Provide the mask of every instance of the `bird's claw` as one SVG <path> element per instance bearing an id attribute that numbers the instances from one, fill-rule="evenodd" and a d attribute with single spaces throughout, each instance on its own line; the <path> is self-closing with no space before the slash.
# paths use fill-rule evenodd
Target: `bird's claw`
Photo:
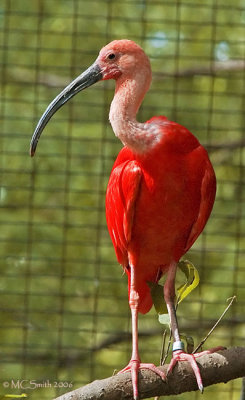
<path id="1" fill-rule="evenodd" d="M 127 372 L 131 371 L 131 372 L 133 391 L 134 400 L 138 400 L 138 373 L 139 369 L 147 369 L 152 371 L 158 375 L 165 381 L 166 377 L 165 373 L 155 366 L 154 364 L 150 363 L 142 363 L 138 360 L 130 360 L 129 364 L 124 368 L 118 372 L 118 374 Z"/>
<path id="2" fill-rule="evenodd" d="M 181 361 L 185 361 L 189 362 L 195 375 L 197 381 L 198 387 L 202 394 L 203 390 L 203 385 L 201 376 L 199 368 L 196 361 L 196 357 L 197 359 L 201 353 L 193 354 L 188 354 L 181 350 L 180 350 L 178 351 L 173 352 L 173 357 L 170 363 L 167 371 L 167 375 L 171 372 L 175 366 L 177 362 Z"/>
<path id="3" fill-rule="evenodd" d="M 177 362 L 182 361 L 184 361 L 189 362 L 195 375 L 198 387 L 202 394 L 204 389 L 203 385 L 199 367 L 196 361 L 196 359 L 206 354 L 210 354 L 223 349 L 225 348 L 220 346 L 198 353 L 190 354 L 186 353 L 182 350 L 174 351 L 173 353 L 173 357 L 170 363 L 167 372 L 167 376 L 170 372 L 171 373 Z"/>

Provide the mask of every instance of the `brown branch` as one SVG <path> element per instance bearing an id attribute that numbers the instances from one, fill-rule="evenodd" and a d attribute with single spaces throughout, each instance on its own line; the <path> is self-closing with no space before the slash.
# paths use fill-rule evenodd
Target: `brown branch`
<path id="1" fill-rule="evenodd" d="M 245 147 L 245 140 L 243 139 L 241 140 L 236 141 L 232 141 L 229 143 L 221 143 L 205 144 L 205 148 L 206 148 L 210 151 L 229 150 L 234 150 L 239 149 Z"/>
<path id="2" fill-rule="evenodd" d="M 196 66 L 191 68 L 181 69 L 175 72 L 167 73 L 156 73 L 155 76 L 160 79 L 165 78 L 171 77 L 184 78 L 192 77 L 196 75 L 214 76 L 221 73 L 226 72 L 239 72 L 245 69 L 245 60 L 229 60 L 227 61 L 217 61 L 206 65 Z"/>
<path id="3" fill-rule="evenodd" d="M 165 79 L 174 77 L 179 78 L 185 78 L 192 77 L 196 75 L 204 75 L 213 76 L 225 72 L 239 72 L 245 69 L 245 60 L 229 60 L 227 61 L 221 61 L 213 62 L 212 64 L 197 66 L 190 68 L 183 69 L 169 73 L 155 73 L 154 76 L 156 80 L 161 79 Z M 37 83 L 49 87 L 64 87 L 69 83 L 71 79 L 67 77 L 63 77 L 58 75 L 44 72 L 40 72 L 37 79 Z M 22 68 L 15 67 L 8 72 L 10 81 L 16 81 L 26 83 L 33 83 L 33 79 L 36 81 L 34 76 L 30 78 L 32 70 Z"/>
<path id="4" fill-rule="evenodd" d="M 198 360 L 203 381 L 204 387 L 223 382 L 225 383 L 231 380 L 245 376 L 245 348 L 239 347 L 234 347 L 217 353 L 201 356 Z M 168 377 L 166 382 L 162 381 L 160 377 L 148 370 L 140 370 L 139 375 L 139 391 L 141 399 L 157 396 L 175 395 L 186 392 L 197 390 L 197 384 L 191 368 L 189 364 L 185 362 L 181 362 L 176 365 L 173 372 Z M 132 390 L 131 377 L 130 373 L 126 373 L 113 376 L 109 378 L 95 381 L 85 386 L 63 395 L 54 400 L 94 400 L 98 399 L 109 400 L 127 400 L 132 399 Z M 166 374 L 167 365 L 161 367 Z"/>
<path id="5" fill-rule="evenodd" d="M 35 77 L 30 74 L 34 71 L 32 69 L 20 68 L 17 67 L 13 68 L 8 72 L 10 80 L 25 83 L 29 83 L 33 84 L 34 82 L 44 86 L 55 88 L 60 87 L 64 87 L 70 83 L 71 79 L 71 78 L 59 76 L 59 75 L 49 73 L 41 72 L 38 74 L 38 78 Z"/>

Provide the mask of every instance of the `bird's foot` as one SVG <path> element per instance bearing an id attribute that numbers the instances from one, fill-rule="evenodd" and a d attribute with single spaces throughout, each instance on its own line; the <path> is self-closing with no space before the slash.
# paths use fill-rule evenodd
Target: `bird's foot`
<path id="1" fill-rule="evenodd" d="M 204 389 L 200 372 L 196 359 L 206 354 L 210 354 L 223 349 L 225 348 L 221 346 L 209 349 L 210 350 L 203 351 L 199 353 L 189 354 L 184 352 L 183 349 L 183 342 L 180 342 L 181 343 L 178 350 L 178 344 L 179 342 L 174 342 L 173 349 L 173 356 L 168 368 L 167 373 L 167 375 L 171 372 L 175 366 L 177 362 L 181 361 L 185 361 L 189 362 L 195 375 L 199 390 L 200 390 L 202 394 Z"/>
<path id="2" fill-rule="evenodd" d="M 166 376 L 163 371 L 162 371 L 153 364 L 149 363 L 142 363 L 138 360 L 131 359 L 128 365 L 117 373 L 123 373 L 131 371 L 132 382 L 133 390 L 133 396 L 134 400 L 138 400 L 138 373 L 139 369 L 147 369 L 152 371 L 158 375 L 164 380 L 166 379 Z"/>

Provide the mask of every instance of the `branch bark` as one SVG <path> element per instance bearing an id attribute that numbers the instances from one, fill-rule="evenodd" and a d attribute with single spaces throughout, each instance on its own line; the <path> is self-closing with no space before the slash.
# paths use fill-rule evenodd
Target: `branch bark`
<path id="1" fill-rule="evenodd" d="M 245 68 L 245 60 L 228 60 L 226 61 L 217 61 L 210 64 L 204 64 L 199 66 L 195 66 L 191 68 L 182 69 L 178 71 L 169 73 L 159 73 L 155 74 L 157 77 L 162 78 L 174 77 L 179 78 L 185 78 L 192 77 L 196 75 L 214 76 L 224 72 L 232 73 L 230 72 L 242 72 Z"/>
<path id="2" fill-rule="evenodd" d="M 197 65 L 193 67 L 179 70 L 168 73 L 163 73 L 159 72 L 154 74 L 154 80 L 160 80 L 170 78 L 192 78 L 193 76 L 200 75 L 213 76 L 218 75 L 224 73 L 233 73 L 244 71 L 245 67 L 245 60 L 228 60 L 226 61 L 217 61 L 210 64 Z M 69 84 L 71 78 L 59 76 L 59 75 L 44 72 L 40 72 L 37 79 L 37 83 L 44 86 L 51 87 L 63 87 Z M 15 81 L 19 82 L 28 83 L 33 82 L 33 79 L 30 79 L 30 70 L 24 68 L 20 68 L 16 67 L 9 70 L 9 77 L 10 81 Z"/>
<path id="3" fill-rule="evenodd" d="M 245 376 L 245 348 L 239 347 L 235 347 L 220 351 L 220 352 L 202 356 L 198 358 L 198 362 L 203 380 L 204 387 L 223 382 L 225 383 L 231 380 Z M 185 362 L 182 362 L 177 364 L 173 371 L 168 377 L 166 381 L 162 381 L 160 377 L 148 370 L 140 370 L 139 375 L 139 387 L 140 399 L 145 399 L 150 397 L 159 396 L 175 395 L 186 392 L 198 390 L 195 378 L 192 370 L 189 364 Z M 132 399 L 132 394 L 131 373 L 124 373 L 101 380 L 97 380 L 85 386 L 63 395 L 54 400 L 94 400 L 98 399 L 102 400 L 127 400 Z M 167 365 L 161 367 L 166 374 Z"/>

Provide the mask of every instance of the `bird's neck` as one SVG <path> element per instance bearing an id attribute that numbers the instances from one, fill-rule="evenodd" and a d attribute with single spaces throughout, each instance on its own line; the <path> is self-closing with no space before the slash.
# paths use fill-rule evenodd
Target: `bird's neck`
<path id="1" fill-rule="evenodd" d="M 150 85 L 151 79 L 151 74 L 148 77 L 136 76 L 132 78 L 120 80 L 120 77 L 116 82 L 115 95 L 111 104 L 109 117 L 114 133 L 122 142 L 126 146 L 136 153 L 144 153 L 149 149 L 153 147 L 155 142 L 158 140 L 159 133 L 157 128 L 145 123 L 141 123 L 136 120 L 136 114 Z"/>

